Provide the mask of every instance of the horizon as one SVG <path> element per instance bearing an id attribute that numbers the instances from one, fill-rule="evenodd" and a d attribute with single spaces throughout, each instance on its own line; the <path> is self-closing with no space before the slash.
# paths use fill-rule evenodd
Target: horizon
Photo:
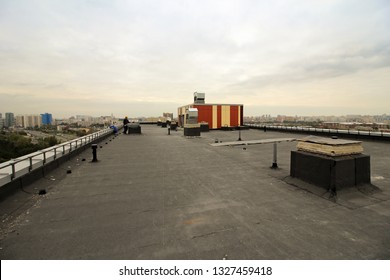
<path id="1" fill-rule="evenodd" d="M 342 118 L 365 117 L 376 117 L 385 116 L 390 117 L 390 114 L 382 113 L 384 114 L 354 114 L 332 115 L 290 115 L 279 113 L 274 115 L 270 114 L 252 115 L 244 115 L 244 118 L 250 118 L 267 117 L 271 118 L 284 117 L 297 117 L 306 118 L 323 117 L 327 118 L 328 117 Z M 97 118 L 106 117 L 112 117 L 116 119 L 120 119 L 124 116 L 118 116 L 113 113 L 108 115 L 90 115 L 83 113 L 79 113 L 72 115 L 68 115 L 64 117 L 58 117 L 49 112 L 34 114 L 30 113 L 26 113 L 16 114 L 13 112 L 6 111 L 8 112 L 0 112 L 0 114 L 4 120 L 5 113 L 13 113 L 15 117 L 18 116 L 41 115 L 47 113 L 52 115 L 53 120 L 60 120 L 64 119 L 77 118 L 78 116 L 85 117 Z M 160 115 L 150 115 L 148 116 L 146 115 L 134 116 L 131 115 L 127 117 L 131 119 L 150 118 L 157 118 L 162 117 L 163 113 Z M 166 113 L 173 113 L 175 118 L 175 112 L 163 112 Z M 245 111 L 245 106 L 244 109 Z"/>
<path id="2" fill-rule="evenodd" d="M 193 92 L 206 92 L 206 103 L 221 103 L 244 104 L 244 115 L 340 115 L 355 114 L 366 115 L 389 114 L 390 93 L 390 34 L 387 29 L 390 24 L 390 2 L 381 0 L 359 2 L 348 0 L 316 1 L 301 0 L 293 1 L 257 1 L 245 0 L 205 1 L 160 1 L 156 0 L 138 1 L 17 1 L 5 0 L 0 2 L 0 111 L 8 111 L 17 114 L 28 111 L 34 114 L 50 112 L 55 116 L 64 117 L 81 113 L 91 115 L 159 115 L 165 112 L 176 112 L 178 107 L 191 103 Z"/>
<path id="3" fill-rule="evenodd" d="M 113 112 L 105 114 L 92 114 L 84 112 L 75 112 L 71 114 L 66 113 L 62 112 L 58 114 L 58 115 L 49 111 L 41 112 L 22 112 L 20 111 L 16 112 L 8 110 L 4 110 L 0 112 L 4 117 L 5 113 L 12 113 L 16 116 L 23 115 L 39 115 L 47 113 L 52 114 L 53 119 L 68 119 L 72 117 L 81 116 L 86 116 L 95 118 L 112 116 L 111 114 L 116 118 L 122 118 L 125 116 L 132 118 L 152 118 L 161 117 L 164 112 L 172 113 L 177 115 L 177 107 L 172 111 L 167 110 L 159 112 L 154 115 L 137 115 L 127 114 L 119 115 Z M 327 114 L 324 110 L 322 114 L 309 114 L 293 113 L 296 111 L 292 109 L 291 114 L 285 112 L 265 113 L 265 111 L 258 113 L 254 113 L 252 114 L 246 113 L 247 109 L 244 103 L 244 117 L 259 117 L 268 115 L 272 117 L 282 116 L 286 116 L 311 117 L 338 117 L 361 116 L 381 116 L 385 115 L 389 116 L 390 114 L 385 112 L 369 113 L 362 113 L 358 112 L 335 114 Z M 251 110 L 252 112 L 256 112 L 256 110 Z"/>

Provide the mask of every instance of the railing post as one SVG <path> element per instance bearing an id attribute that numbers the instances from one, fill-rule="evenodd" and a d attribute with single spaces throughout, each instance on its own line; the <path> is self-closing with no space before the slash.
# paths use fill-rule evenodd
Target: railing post
<path id="1" fill-rule="evenodd" d="M 46 164 L 46 151 L 44 151 L 43 154 L 43 165 Z"/>
<path id="2" fill-rule="evenodd" d="M 16 174 L 15 173 L 15 164 L 14 160 L 11 164 L 12 171 L 11 176 L 11 180 L 13 180 L 14 179 Z"/>
<path id="3" fill-rule="evenodd" d="M 32 171 L 32 157 L 29 157 L 29 161 L 30 165 L 29 168 L 29 172 Z"/>

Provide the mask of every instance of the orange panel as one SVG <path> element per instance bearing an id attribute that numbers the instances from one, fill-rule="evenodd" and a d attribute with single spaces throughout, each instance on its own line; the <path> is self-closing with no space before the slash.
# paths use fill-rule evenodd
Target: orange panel
<path id="1" fill-rule="evenodd" d="M 238 106 L 232 106 L 234 105 L 230 106 L 230 126 L 235 127 L 239 125 L 238 121 L 239 117 L 238 115 L 239 113 Z"/>
<path id="2" fill-rule="evenodd" d="M 194 105 L 194 107 L 198 109 L 198 122 L 207 122 L 211 128 L 212 125 L 212 106 L 210 105 L 204 105 L 200 106 Z"/>

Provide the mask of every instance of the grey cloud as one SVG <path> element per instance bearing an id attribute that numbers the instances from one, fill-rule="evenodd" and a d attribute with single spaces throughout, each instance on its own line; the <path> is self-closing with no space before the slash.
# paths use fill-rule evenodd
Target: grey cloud
<path id="1" fill-rule="evenodd" d="M 390 47 L 386 46 L 378 46 L 376 47 L 350 52 L 347 49 L 344 54 L 315 58 L 308 62 L 303 64 L 303 66 L 296 65 L 299 70 L 300 67 L 308 78 L 327 78 L 339 76 L 357 72 L 357 71 L 365 69 L 372 69 L 390 66 Z"/>
<path id="2" fill-rule="evenodd" d="M 253 77 L 248 80 L 230 85 L 229 87 L 238 88 L 252 88 L 259 89 L 270 86 L 277 86 L 283 84 L 297 83 L 332 78 L 352 74 L 362 70 L 381 68 L 390 66 L 390 47 L 383 45 L 373 47 L 354 51 L 345 50 L 345 53 L 323 56 L 308 57 L 300 59 L 285 65 L 277 72 L 272 74 L 260 75 Z"/>

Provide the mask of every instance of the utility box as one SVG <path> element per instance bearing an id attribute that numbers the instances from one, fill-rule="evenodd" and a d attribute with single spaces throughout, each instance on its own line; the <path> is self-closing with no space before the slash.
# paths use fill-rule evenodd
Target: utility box
<path id="1" fill-rule="evenodd" d="M 186 112 L 186 119 L 185 124 L 198 124 L 198 109 L 196 108 L 188 108 Z"/>
<path id="2" fill-rule="evenodd" d="M 177 130 L 177 122 L 171 122 L 170 126 L 171 130 Z"/>
<path id="3" fill-rule="evenodd" d="M 184 128 L 184 136 L 200 136 L 200 126 L 198 122 L 198 109 L 196 108 L 188 108 L 186 111 L 186 116 Z"/>
<path id="4" fill-rule="evenodd" d="M 200 124 L 200 128 L 201 132 L 209 132 L 209 124 L 206 122 L 201 122 Z"/>
<path id="5" fill-rule="evenodd" d="M 134 123 L 129 123 L 127 124 L 128 130 L 128 134 L 141 134 L 141 127 L 139 123 L 132 122 Z"/>
<path id="6" fill-rule="evenodd" d="M 184 136 L 193 136 L 191 137 L 197 136 L 197 137 L 201 136 L 201 129 L 199 124 L 186 124 L 184 127 Z"/>
<path id="7" fill-rule="evenodd" d="M 194 95 L 194 104 L 205 104 L 205 93 L 201 93 L 195 92 Z"/>

